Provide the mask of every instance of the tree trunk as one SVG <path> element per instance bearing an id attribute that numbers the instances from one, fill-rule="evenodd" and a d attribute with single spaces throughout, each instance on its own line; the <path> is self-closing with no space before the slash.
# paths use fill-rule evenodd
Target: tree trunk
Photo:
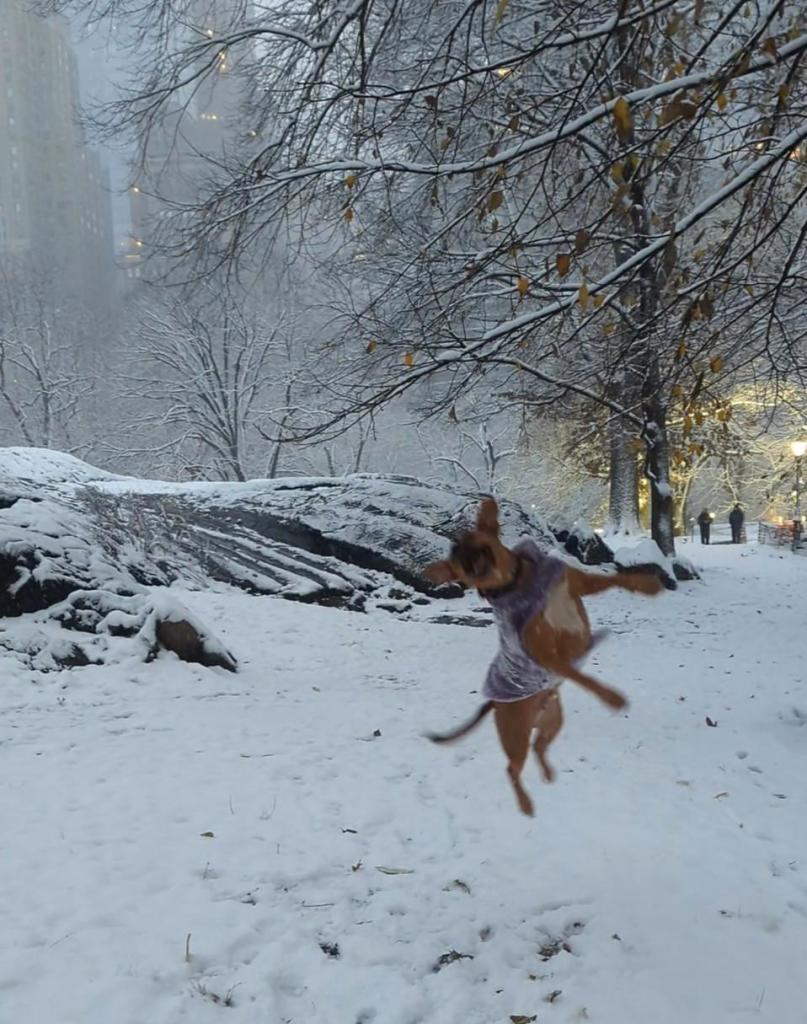
<path id="1" fill-rule="evenodd" d="M 621 416 L 614 416 L 610 423 L 609 523 L 609 532 L 630 534 L 639 532 L 638 486 L 639 476 L 636 454 L 633 447 L 634 439 Z"/>
<path id="2" fill-rule="evenodd" d="M 665 556 L 675 556 L 674 529 L 674 506 L 672 489 L 669 474 L 669 441 L 666 428 L 666 411 L 659 398 L 654 398 L 645 406 L 646 424 L 645 429 L 646 459 L 645 470 L 650 486 L 651 518 L 651 536 Z"/>
<path id="3" fill-rule="evenodd" d="M 679 536 L 686 536 L 689 532 L 688 523 L 689 517 L 688 512 L 689 498 L 694 477 L 694 473 L 689 472 L 684 480 L 681 486 L 677 504 L 677 531 Z"/>
<path id="4" fill-rule="evenodd" d="M 690 531 L 689 503 L 692 487 L 701 469 L 708 461 L 708 457 L 701 456 L 692 463 L 682 480 L 676 505 L 677 511 L 677 520 L 676 524 L 679 535 L 687 536 Z"/>

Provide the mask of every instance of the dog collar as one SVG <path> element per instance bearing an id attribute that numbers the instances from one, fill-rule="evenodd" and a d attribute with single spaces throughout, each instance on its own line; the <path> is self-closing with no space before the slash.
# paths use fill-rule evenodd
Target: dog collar
<path id="1" fill-rule="evenodd" d="M 517 588 L 519 584 L 525 562 L 523 557 L 517 555 L 517 561 L 516 570 L 511 580 L 507 583 L 499 587 L 482 590 L 479 591 L 480 595 L 486 599 L 497 598 L 511 592 Z"/>

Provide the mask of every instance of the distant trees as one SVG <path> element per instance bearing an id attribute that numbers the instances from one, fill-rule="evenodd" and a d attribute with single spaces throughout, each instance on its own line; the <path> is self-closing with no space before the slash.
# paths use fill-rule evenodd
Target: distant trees
<path id="1" fill-rule="evenodd" d="M 0 264 L 0 436 L 3 444 L 39 447 L 56 446 L 66 451 L 80 451 L 87 440 L 77 414 L 85 409 L 92 390 L 90 367 L 97 325 L 86 311 L 76 308 L 67 297 L 58 298 L 58 292 L 38 269 L 22 261 L 6 260 Z"/>
<path id="2" fill-rule="evenodd" d="M 650 487 L 652 533 L 665 553 L 673 552 L 674 517 L 672 420 L 686 445 L 700 407 L 721 400 L 740 382 L 798 377 L 807 327 L 798 306 L 805 282 L 807 162 L 807 36 L 795 4 L 667 0 L 637 6 L 614 0 L 480 0 L 354 0 L 282 1 L 223 4 L 216 24 L 197 24 L 200 4 L 186 0 L 49 0 L 46 7 L 126 23 L 138 58 L 130 91 L 107 111 L 107 126 L 135 134 L 145 149 L 166 115 L 180 119 L 192 97 L 223 73 L 237 76 L 245 96 L 242 130 L 225 157 L 213 166 L 197 201 L 174 205 L 160 249 L 209 273 L 259 260 L 289 231 L 322 261 L 332 315 L 330 331 L 308 360 L 310 383 L 324 388 L 317 415 L 297 424 L 300 439 L 330 439 L 407 392 L 446 414 L 471 393 L 526 406 L 600 417 L 612 472 L 611 519 L 618 528 L 635 519 L 637 463 Z"/>
<path id="3" fill-rule="evenodd" d="M 198 475 L 200 469 L 218 478 L 244 480 L 258 469 L 254 456 L 257 427 L 266 415 L 266 403 L 284 368 L 289 326 L 280 312 L 276 319 L 256 310 L 247 298 L 226 287 L 216 288 L 210 283 L 198 287 L 193 294 L 174 296 L 172 300 L 149 293 L 138 307 L 129 358 L 124 367 L 122 392 L 134 410 L 128 442 L 120 454 L 152 452 L 153 460 L 183 475 Z"/>

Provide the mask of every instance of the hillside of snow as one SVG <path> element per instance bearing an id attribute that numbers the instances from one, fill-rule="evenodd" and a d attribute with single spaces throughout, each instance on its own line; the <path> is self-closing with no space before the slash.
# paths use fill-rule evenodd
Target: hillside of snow
<path id="1" fill-rule="evenodd" d="M 547 787 L 531 764 L 524 774 L 538 811 L 532 820 L 517 813 L 491 722 L 453 749 L 434 747 L 421 734 L 454 725 L 472 712 L 496 638 L 492 631 L 408 621 L 371 608 L 365 616 L 215 587 L 169 589 L 217 632 L 241 662 L 238 675 L 186 664 L 165 653 L 149 666 L 137 658 L 64 672 L 26 670 L 1 648 L 0 819 L 5 823 L 0 881 L 0 1002 L 3 1019 L 20 1024 L 215 1024 L 505 1024 L 509 1023 L 801 1024 L 801 977 L 807 934 L 807 832 L 804 560 L 775 550 L 717 545 L 693 550 L 705 578 L 651 602 L 615 592 L 588 601 L 594 624 L 613 631 L 592 660 L 595 672 L 631 696 L 629 712 L 615 716 L 567 683 L 563 688 L 568 724 L 551 752 L 559 780 Z"/>

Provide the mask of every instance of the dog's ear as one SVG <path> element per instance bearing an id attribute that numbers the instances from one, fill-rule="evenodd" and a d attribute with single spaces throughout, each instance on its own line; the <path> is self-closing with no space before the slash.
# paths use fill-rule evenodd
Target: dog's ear
<path id="1" fill-rule="evenodd" d="M 498 537 L 500 532 L 500 528 L 498 518 L 498 506 L 496 502 L 493 498 L 486 498 L 481 503 L 477 517 L 477 529 L 482 532 Z"/>
<path id="2" fill-rule="evenodd" d="M 451 565 L 448 559 L 431 563 L 422 570 L 424 576 L 432 582 L 439 584 L 457 581 L 458 578 Z"/>

